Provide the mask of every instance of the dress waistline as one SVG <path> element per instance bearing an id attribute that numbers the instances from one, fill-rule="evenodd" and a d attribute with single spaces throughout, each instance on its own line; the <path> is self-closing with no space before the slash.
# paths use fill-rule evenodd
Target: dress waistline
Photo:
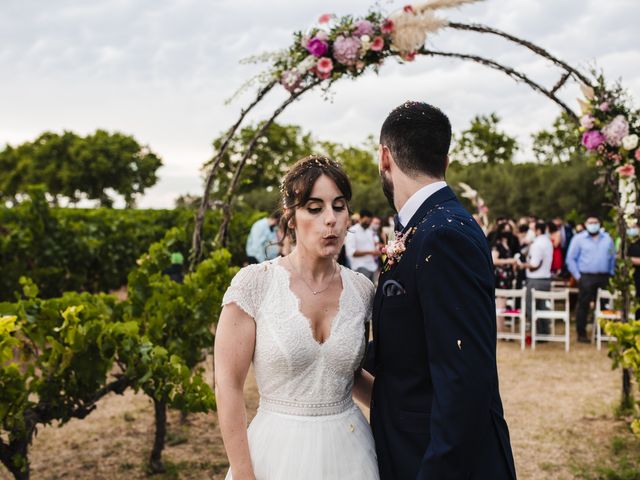
<path id="1" fill-rule="evenodd" d="M 326 403 L 320 403 L 312 404 L 286 401 L 261 397 L 259 409 L 263 411 L 289 415 L 304 416 L 324 416 L 340 414 L 350 409 L 354 404 L 352 397 L 350 396 L 339 401 Z"/>

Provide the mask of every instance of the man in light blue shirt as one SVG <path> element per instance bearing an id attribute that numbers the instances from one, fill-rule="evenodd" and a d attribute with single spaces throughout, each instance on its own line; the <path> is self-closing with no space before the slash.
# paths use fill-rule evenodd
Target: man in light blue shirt
<path id="1" fill-rule="evenodd" d="M 263 218 L 257 221 L 252 226 L 247 241 L 246 246 L 247 262 L 250 264 L 260 263 L 277 257 L 280 253 L 280 245 L 278 244 L 277 227 L 281 215 L 278 211 L 267 218 Z"/>
<path id="2" fill-rule="evenodd" d="M 614 243 L 609 234 L 601 230 L 600 219 L 596 216 L 590 216 L 585 223 L 586 230 L 572 238 L 567 254 L 567 265 L 570 272 L 578 282 L 579 288 L 576 318 L 578 338 L 579 342 L 589 343 L 586 331 L 586 326 L 590 302 L 595 300 L 598 288 L 608 289 L 610 277 L 614 275 L 616 256 Z"/>

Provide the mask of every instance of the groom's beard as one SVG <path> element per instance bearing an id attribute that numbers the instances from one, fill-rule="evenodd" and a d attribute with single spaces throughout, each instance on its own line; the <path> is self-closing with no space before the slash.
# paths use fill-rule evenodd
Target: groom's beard
<path id="1" fill-rule="evenodd" d="M 391 208 L 396 212 L 396 208 L 394 204 L 394 188 L 393 183 L 391 179 L 387 177 L 385 173 L 381 173 L 380 176 L 381 180 L 381 184 L 383 192 Z"/>

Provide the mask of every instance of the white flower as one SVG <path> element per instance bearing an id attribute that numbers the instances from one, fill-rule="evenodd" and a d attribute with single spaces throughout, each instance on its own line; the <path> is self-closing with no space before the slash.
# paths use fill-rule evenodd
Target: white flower
<path id="1" fill-rule="evenodd" d="M 631 150 L 635 149 L 638 145 L 638 141 L 639 139 L 637 135 L 635 134 L 625 136 L 622 140 L 622 144 L 623 148 L 627 150 Z"/>
<path id="2" fill-rule="evenodd" d="M 310 70 L 315 67 L 315 66 L 317 62 L 317 58 L 312 55 L 308 55 L 302 62 L 301 61 L 297 68 L 299 72 L 303 75 Z"/>
<path id="3" fill-rule="evenodd" d="M 369 36 L 367 35 L 360 36 L 361 46 L 359 53 L 360 57 L 364 57 L 369 50 L 372 44 L 372 42 Z"/>

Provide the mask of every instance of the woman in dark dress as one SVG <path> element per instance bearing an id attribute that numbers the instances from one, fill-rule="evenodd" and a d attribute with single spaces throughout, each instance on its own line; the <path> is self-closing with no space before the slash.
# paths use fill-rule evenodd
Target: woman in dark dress
<path id="1" fill-rule="evenodd" d="M 498 231 L 491 248 L 494 266 L 495 282 L 495 288 L 500 289 L 512 289 L 514 286 L 515 274 L 514 267 L 517 261 L 511 248 L 512 240 L 512 234 L 506 227 L 509 225 L 501 225 Z M 500 311 L 506 307 L 506 299 L 498 297 L 496 300 L 496 308 Z M 497 315 L 497 325 L 498 331 L 504 331 L 504 317 Z"/>

